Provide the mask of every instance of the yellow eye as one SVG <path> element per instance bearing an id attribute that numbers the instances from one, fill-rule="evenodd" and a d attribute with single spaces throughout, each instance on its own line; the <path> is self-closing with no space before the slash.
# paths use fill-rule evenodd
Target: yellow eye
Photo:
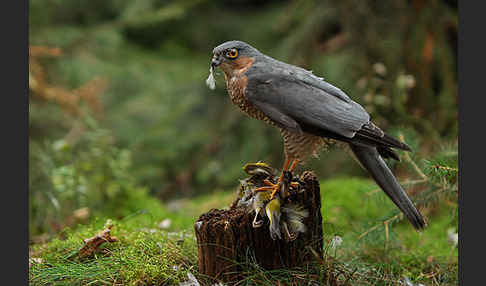
<path id="1" fill-rule="evenodd" d="M 226 52 L 226 56 L 231 59 L 233 59 L 237 57 L 238 56 L 238 52 L 237 49 L 233 48 L 234 49 L 231 49 Z"/>

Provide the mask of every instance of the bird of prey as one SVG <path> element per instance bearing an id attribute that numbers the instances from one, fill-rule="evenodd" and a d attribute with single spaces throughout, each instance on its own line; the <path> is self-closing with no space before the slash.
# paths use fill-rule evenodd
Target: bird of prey
<path id="1" fill-rule="evenodd" d="M 217 46 L 212 50 L 211 71 L 207 84 L 214 89 L 213 69 L 218 66 L 224 72 L 227 90 L 232 102 L 249 116 L 263 121 L 280 129 L 284 145 L 285 161 L 280 179 L 275 185 L 267 180 L 267 186 L 258 189 L 262 191 L 272 190 L 272 199 L 280 188 L 284 172 L 293 171 L 297 164 L 305 162 L 311 155 L 315 155 L 322 148 L 333 143 L 339 143 L 349 148 L 364 168 L 368 171 L 379 186 L 403 213 L 415 228 L 419 230 L 426 226 L 426 222 L 407 195 L 383 159 L 388 158 L 399 160 L 398 154 L 392 148 L 410 151 L 409 146 L 385 133 L 371 121 L 366 110 L 338 88 L 328 83 L 308 70 L 282 62 L 263 54 L 247 43 L 240 41 L 228 41 Z"/>

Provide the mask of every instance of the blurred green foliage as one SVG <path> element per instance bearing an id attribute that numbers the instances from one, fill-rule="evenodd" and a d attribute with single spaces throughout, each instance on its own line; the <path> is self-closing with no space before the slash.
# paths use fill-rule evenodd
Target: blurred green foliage
<path id="1" fill-rule="evenodd" d="M 217 89 L 211 92 L 205 85 L 212 48 L 227 40 L 238 39 L 248 42 L 268 55 L 306 68 L 342 89 L 369 111 L 374 121 L 386 131 L 409 129 L 424 139 L 414 149 L 417 153 L 435 152 L 439 142 L 457 139 L 457 8 L 454 1 L 423 0 L 365 1 L 322 1 L 194 0 L 190 1 L 126 0 L 77 1 L 71 0 L 31 0 L 29 38 L 30 49 L 29 82 L 30 89 L 29 116 L 31 233 L 55 229 L 47 224 L 48 219 L 69 216 L 75 209 L 89 205 L 94 210 L 123 204 L 123 195 L 145 187 L 152 194 L 164 199 L 187 197 L 215 189 L 234 188 L 244 163 L 263 160 L 275 166 L 283 163 L 282 143 L 278 130 L 244 116 L 228 100 L 221 71 L 216 75 Z M 344 152 L 331 150 L 305 167 L 315 169 L 320 178 L 334 177 L 338 173 L 361 175 L 359 167 Z"/>
<path id="2" fill-rule="evenodd" d="M 59 231 L 64 227 L 66 222 L 74 223 L 85 220 L 88 216 L 109 213 L 116 217 L 123 217 L 139 209 L 130 206 L 135 196 L 131 194 L 147 191 L 136 185 L 134 177 L 130 175 L 131 159 L 131 152 L 126 149 L 120 149 L 113 145 L 113 138 L 109 132 L 98 127 L 96 121 L 88 117 L 85 121 L 87 129 L 74 145 L 63 139 L 55 141 L 33 142 L 29 143 L 29 186 L 31 190 L 30 195 L 30 233 Z M 76 210 L 81 210 L 88 207 L 86 215 L 76 215 Z"/>

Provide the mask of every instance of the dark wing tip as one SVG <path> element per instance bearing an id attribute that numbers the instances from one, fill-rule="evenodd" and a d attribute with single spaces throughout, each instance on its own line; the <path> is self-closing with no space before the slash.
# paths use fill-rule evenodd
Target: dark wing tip
<path id="1" fill-rule="evenodd" d="M 412 151 L 412 149 L 405 143 L 399 140 L 398 140 L 387 134 L 384 134 L 383 139 L 392 146 L 389 147 L 393 147 L 398 148 L 402 150 L 408 151 Z"/>
<path id="2" fill-rule="evenodd" d="M 396 148 L 407 151 L 412 151 L 410 147 L 405 143 L 389 135 L 384 132 L 377 126 L 371 121 L 362 126 L 360 130 L 356 132 L 357 137 L 365 137 L 365 139 L 370 140 L 378 147 L 385 147 Z"/>

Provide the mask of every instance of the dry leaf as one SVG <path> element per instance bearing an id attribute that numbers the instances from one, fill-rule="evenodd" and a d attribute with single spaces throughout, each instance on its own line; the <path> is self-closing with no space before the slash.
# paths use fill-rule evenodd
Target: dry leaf
<path id="1" fill-rule="evenodd" d="M 119 240 L 115 237 L 112 237 L 110 233 L 111 231 L 112 226 L 113 226 L 110 220 L 106 220 L 108 221 L 105 224 L 105 229 L 101 231 L 96 235 L 90 238 L 84 240 L 85 245 L 79 250 L 78 255 L 81 258 L 85 258 L 90 256 L 95 252 L 99 249 L 98 248 L 102 243 L 107 242 L 115 242 Z"/>

